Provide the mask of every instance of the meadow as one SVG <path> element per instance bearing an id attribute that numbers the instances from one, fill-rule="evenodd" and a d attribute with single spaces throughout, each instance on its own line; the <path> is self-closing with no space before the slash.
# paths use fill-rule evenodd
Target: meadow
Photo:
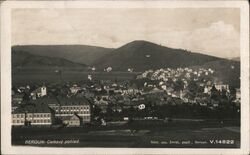
<path id="1" fill-rule="evenodd" d="M 110 73 L 104 72 L 93 72 L 89 71 L 73 70 L 66 70 L 61 73 L 61 75 L 53 70 L 49 70 L 31 71 L 28 70 L 19 72 L 13 70 L 12 75 L 12 84 L 15 85 L 21 85 L 49 83 L 59 83 L 60 81 L 65 82 L 73 82 L 77 83 L 78 82 L 87 80 L 88 75 L 91 74 L 93 79 L 98 80 L 118 80 L 116 81 L 130 80 L 136 77 L 139 73 L 140 72 L 132 72 L 134 73 L 126 72 L 108 72 Z"/>
<path id="2" fill-rule="evenodd" d="M 156 148 L 240 148 L 240 127 L 231 122 L 230 123 L 222 124 L 213 121 L 193 122 L 179 121 L 177 122 L 165 123 L 154 125 L 154 122 L 144 125 L 138 122 L 134 125 L 104 126 L 92 126 L 64 128 L 57 129 L 46 127 L 16 127 L 12 128 L 12 145 L 25 145 L 25 141 L 29 140 L 52 141 L 52 140 L 59 141 L 78 140 L 78 143 L 66 144 L 35 144 L 32 146 L 49 147 L 116 147 L 139 148 L 151 147 Z M 221 142 L 228 140 L 233 141 L 233 143 L 227 144 Z M 215 143 L 216 139 L 218 143 Z"/>

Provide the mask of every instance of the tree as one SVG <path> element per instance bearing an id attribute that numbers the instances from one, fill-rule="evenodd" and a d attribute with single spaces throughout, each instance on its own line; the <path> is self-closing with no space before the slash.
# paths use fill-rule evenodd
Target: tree
<path id="1" fill-rule="evenodd" d="M 214 84 L 211 89 L 211 99 L 216 100 L 220 99 L 219 98 L 219 91 L 215 88 Z"/>
<path id="2" fill-rule="evenodd" d="M 230 86 L 229 88 L 230 94 L 230 100 L 235 100 L 236 98 L 236 89 L 234 87 Z"/>
<path id="3" fill-rule="evenodd" d="M 188 90 L 188 94 L 189 98 L 194 99 L 196 96 L 197 95 L 199 86 L 198 86 L 196 82 L 192 81 L 190 81 L 187 88 Z"/>
<path id="4" fill-rule="evenodd" d="M 172 88 L 176 91 L 179 91 L 184 89 L 184 82 L 182 80 L 178 79 L 174 84 L 174 88 Z"/>
<path id="5" fill-rule="evenodd" d="M 28 92 L 24 92 L 23 101 L 30 101 L 30 93 Z"/>
<path id="6" fill-rule="evenodd" d="M 97 107 L 99 106 L 94 106 L 93 109 L 93 113 L 92 111 L 93 115 L 94 116 L 100 116 L 101 112 L 101 108 Z"/>

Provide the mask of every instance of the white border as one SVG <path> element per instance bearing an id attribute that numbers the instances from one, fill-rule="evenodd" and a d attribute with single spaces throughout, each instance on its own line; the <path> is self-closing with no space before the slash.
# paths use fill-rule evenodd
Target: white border
<path id="1" fill-rule="evenodd" d="M 77 154 L 211 154 L 249 154 L 249 111 L 249 7 L 247 1 L 49 1 L 6 1 L 1 4 L 1 74 L 1 146 L 2 154 Z M 242 101 L 241 106 L 241 149 L 199 149 L 197 148 L 193 149 L 181 148 L 176 149 L 170 148 L 146 148 L 142 149 L 130 148 L 57 148 L 25 147 L 21 146 L 11 146 L 11 105 L 11 66 L 10 56 L 11 50 L 11 9 L 16 8 L 188 8 L 214 8 L 212 7 L 220 8 L 241 8 L 241 25 L 240 29 L 241 49 L 241 97 Z"/>

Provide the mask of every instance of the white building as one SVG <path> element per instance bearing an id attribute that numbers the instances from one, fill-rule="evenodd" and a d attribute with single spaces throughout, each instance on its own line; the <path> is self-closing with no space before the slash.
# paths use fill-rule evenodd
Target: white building
<path id="1" fill-rule="evenodd" d="M 227 91 L 229 91 L 229 85 L 225 84 L 216 84 L 214 85 L 217 90 L 222 91 L 223 89 Z"/>
<path id="2" fill-rule="evenodd" d="M 142 110 L 145 109 L 145 105 L 144 104 L 140 104 L 138 107 L 138 109 Z"/>
<path id="3" fill-rule="evenodd" d="M 55 103 L 49 104 L 49 107 L 55 111 L 55 116 L 63 117 L 72 116 L 75 114 L 76 114 L 81 117 L 83 122 L 90 122 L 90 117 L 91 113 L 90 113 L 91 111 L 89 102 L 86 99 L 82 98 L 60 98 L 58 99 L 60 103 L 61 104 Z"/>
<path id="4" fill-rule="evenodd" d="M 237 88 L 236 91 L 236 101 L 240 102 L 241 100 L 241 92 L 240 88 Z"/>
<path id="5" fill-rule="evenodd" d="M 70 88 L 70 92 L 73 94 L 75 94 L 80 90 L 82 89 L 76 85 L 74 85 Z"/>
<path id="6" fill-rule="evenodd" d="M 37 97 L 39 97 L 37 98 L 42 97 L 47 95 L 47 90 L 46 86 L 41 86 L 43 87 L 40 87 L 35 90 L 31 92 L 31 97 L 32 99 L 36 99 Z"/>
<path id="7" fill-rule="evenodd" d="M 19 107 L 12 112 L 12 125 L 17 126 L 24 126 L 26 121 L 26 125 L 51 125 L 54 118 L 54 116 L 48 106 L 44 104 L 38 104 L 39 103 L 35 104 L 27 105 L 24 107 Z"/>
<path id="8" fill-rule="evenodd" d="M 211 86 L 205 86 L 204 88 L 204 92 L 202 93 L 209 94 L 212 88 Z"/>

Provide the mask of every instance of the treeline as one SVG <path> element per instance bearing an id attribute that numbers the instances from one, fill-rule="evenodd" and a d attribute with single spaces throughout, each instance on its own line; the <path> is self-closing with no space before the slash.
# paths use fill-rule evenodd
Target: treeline
<path id="1" fill-rule="evenodd" d="M 124 109 L 120 112 L 116 111 L 114 111 L 108 107 L 107 112 L 105 113 L 101 113 L 97 106 L 94 110 L 93 108 L 94 115 L 105 119 L 108 121 L 114 121 L 123 120 L 125 116 L 131 118 L 129 119 L 141 118 L 150 117 L 160 119 L 167 119 L 171 120 L 173 118 L 197 119 L 216 119 L 220 120 L 229 119 L 240 119 L 240 108 L 234 105 L 235 104 L 223 105 L 219 105 L 218 107 L 214 107 L 202 106 L 198 104 L 191 104 L 185 103 L 187 104 L 171 105 L 173 104 L 156 105 L 146 106 L 146 108 L 141 110 L 137 108 L 135 109 L 132 105 L 129 109 Z"/>

